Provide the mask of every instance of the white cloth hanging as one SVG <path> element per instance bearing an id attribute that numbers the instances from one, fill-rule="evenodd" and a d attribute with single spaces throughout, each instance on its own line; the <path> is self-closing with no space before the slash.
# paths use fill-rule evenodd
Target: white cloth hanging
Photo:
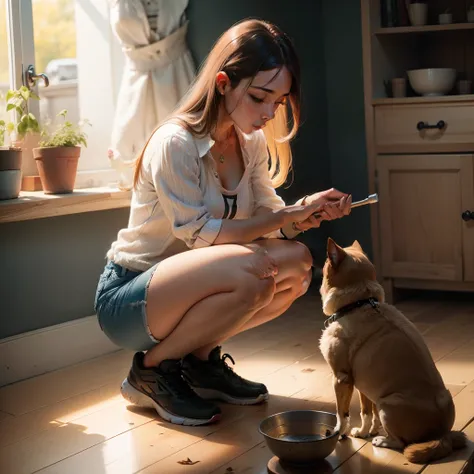
<path id="1" fill-rule="evenodd" d="M 195 67 L 186 42 L 188 22 L 184 13 L 189 0 L 112 0 L 111 5 L 110 17 L 112 28 L 122 47 L 125 57 L 124 71 L 118 97 L 110 146 L 108 155 L 112 166 L 120 172 L 124 171 L 124 166 L 136 158 L 155 127 L 166 118 L 186 92 L 195 75 Z M 153 18 L 153 24 L 157 30 L 151 29 L 143 2 L 153 1 L 155 8 L 150 9 L 158 12 L 158 16 Z"/>

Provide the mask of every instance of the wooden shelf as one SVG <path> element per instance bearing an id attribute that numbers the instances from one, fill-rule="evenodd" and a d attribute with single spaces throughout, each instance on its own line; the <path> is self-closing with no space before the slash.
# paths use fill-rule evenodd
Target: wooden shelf
<path id="1" fill-rule="evenodd" d="M 129 207 L 131 199 L 131 191 L 124 191 L 114 188 L 90 188 L 76 190 L 70 194 L 47 195 L 40 191 L 21 191 L 19 198 L 10 200 L 6 200 L 0 201 L 0 223 L 16 222 L 28 220 L 67 215 L 86 212 L 97 211 Z"/>
<path id="2" fill-rule="evenodd" d="M 452 23 L 454 24 L 442 25 L 433 25 L 417 26 L 397 27 L 393 27 L 379 28 L 373 33 L 376 35 L 383 35 L 402 34 L 417 33 L 434 32 L 449 31 L 474 30 L 474 23 Z"/>
<path id="3" fill-rule="evenodd" d="M 474 102 L 474 93 L 469 95 L 455 95 L 433 96 L 429 97 L 421 96 L 398 98 L 377 98 L 372 100 L 372 105 L 396 105 L 416 103 L 421 104 L 435 103 L 462 102 Z"/>

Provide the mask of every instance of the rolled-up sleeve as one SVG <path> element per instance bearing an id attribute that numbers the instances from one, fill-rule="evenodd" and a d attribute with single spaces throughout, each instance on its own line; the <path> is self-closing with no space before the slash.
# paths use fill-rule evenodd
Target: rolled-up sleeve
<path id="1" fill-rule="evenodd" d="M 150 163 L 153 182 L 161 205 L 166 216 L 171 224 L 172 231 L 175 237 L 185 242 L 189 248 L 198 248 L 212 245 L 219 234 L 222 224 L 222 219 L 215 219 L 209 212 L 204 203 L 203 194 L 199 186 L 200 178 L 199 156 L 192 144 L 177 136 L 172 135 L 161 140 L 158 149 L 154 150 Z"/>

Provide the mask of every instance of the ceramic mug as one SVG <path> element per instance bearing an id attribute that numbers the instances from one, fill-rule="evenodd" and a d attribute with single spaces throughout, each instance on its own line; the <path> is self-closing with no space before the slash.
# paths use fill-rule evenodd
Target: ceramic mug
<path id="1" fill-rule="evenodd" d="M 439 23 L 440 25 L 451 24 L 452 22 L 452 14 L 450 13 L 443 13 L 439 15 Z"/>
<path id="2" fill-rule="evenodd" d="M 427 18 L 428 8 L 426 3 L 413 3 L 409 5 L 409 16 L 412 26 L 424 26 L 427 22 Z"/>
<path id="3" fill-rule="evenodd" d="M 393 78 L 391 82 L 392 86 L 392 96 L 395 98 L 399 98 L 406 97 L 406 79 L 404 78 Z"/>
<path id="4" fill-rule="evenodd" d="M 466 95 L 471 93 L 471 89 L 472 81 L 470 80 L 459 80 L 457 83 L 457 89 L 459 94 L 462 95 Z"/>

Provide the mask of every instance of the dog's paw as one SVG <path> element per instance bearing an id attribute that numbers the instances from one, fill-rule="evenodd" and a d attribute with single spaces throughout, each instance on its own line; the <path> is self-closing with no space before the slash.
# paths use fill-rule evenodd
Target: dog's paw
<path id="1" fill-rule="evenodd" d="M 369 433 L 367 429 L 363 429 L 362 427 L 358 428 L 353 428 L 351 431 L 351 435 L 352 437 L 361 438 L 367 438 L 369 435 Z"/>
<path id="2" fill-rule="evenodd" d="M 383 436 L 377 436 L 373 438 L 372 442 L 373 446 L 380 447 L 388 447 L 387 444 L 387 438 Z"/>
<path id="3" fill-rule="evenodd" d="M 338 430 L 341 438 L 346 437 L 350 432 L 350 416 L 346 416 L 341 419 L 340 420 L 338 416 L 338 421 L 336 425 L 335 429 L 336 433 Z"/>
<path id="4" fill-rule="evenodd" d="M 398 449 L 402 449 L 404 446 L 401 442 L 396 439 L 389 438 L 384 436 L 377 436 L 373 438 L 372 442 L 373 446 L 385 448 Z"/>

